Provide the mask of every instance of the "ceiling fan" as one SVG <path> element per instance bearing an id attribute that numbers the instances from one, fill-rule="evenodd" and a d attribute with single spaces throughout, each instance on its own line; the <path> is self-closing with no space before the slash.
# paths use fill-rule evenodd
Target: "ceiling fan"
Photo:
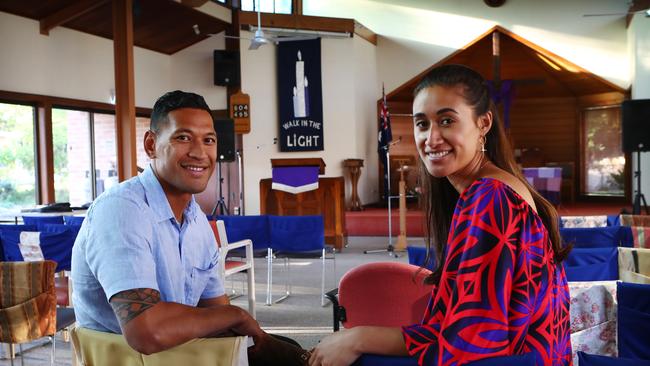
<path id="1" fill-rule="evenodd" d="M 646 17 L 650 17 L 650 9 L 646 9 L 646 10 L 633 11 L 629 12 L 613 13 L 605 13 L 587 14 L 583 14 L 583 17 L 589 17 L 608 16 L 624 16 L 637 14 L 642 13 L 644 13 Z"/>
<path id="2" fill-rule="evenodd" d="M 318 38 L 318 34 L 310 35 L 296 35 L 290 33 L 298 33 L 297 31 L 287 30 L 278 31 L 271 35 L 265 33 L 261 26 L 261 15 L 260 0 L 256 0 L 257 14 L 257 28 L 251 27 L 251 31 L 255 29 L 253 38 L 251 39 L 243 37 L 231 36 L 226 35 L 225 38 L 246 39 L 250 40 L 249 50 L 255 50 L 264 45 L 269 44 L 276 44 L 280 42 L 287 41 L 306 40 Z"/>

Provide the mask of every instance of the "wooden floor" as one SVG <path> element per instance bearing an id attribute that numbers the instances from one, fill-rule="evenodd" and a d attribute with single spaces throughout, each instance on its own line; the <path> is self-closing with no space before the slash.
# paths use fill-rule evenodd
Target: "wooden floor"
<path id="1" fill-rule="evenodd" d="M 388 236 L 388 210 L 385 208 L 367 208 L 362 211 L 346 211 L 346 227 L 348 236 Z M 562 205 L 558 207 L 558 213 L 562 216 L 604 215 L 617 214 L 624 208 L 631 212 L 631 207 L 625 207 L 619 204 L 597 203 L 575 203 L 573 204 Z M 406 229 L 408 237 L 420 237 L 424 236 L 423 221 L 423 211 L 416 209 L 411 209 L 407 211 Z M 399 214 L 397 208 L 393 208 L 391 218 L 392 236 L 397 236 L 399 233 Z"/>

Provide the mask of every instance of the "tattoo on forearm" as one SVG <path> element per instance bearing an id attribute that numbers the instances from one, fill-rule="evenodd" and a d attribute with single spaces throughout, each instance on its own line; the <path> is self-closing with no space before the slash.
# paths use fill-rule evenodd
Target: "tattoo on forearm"
<path id="1" fill-rule="evenodd" d="M 119 292 L 111 297 L 110 303 L 122 327 L 125 325 L 131 320 L 138 316 L 148 309 L 152 307 L 157 303 L 160 302 L 160 293 L 156 290 L 148 288 L 139 288 L 141 289 L 136 289 Z"/>

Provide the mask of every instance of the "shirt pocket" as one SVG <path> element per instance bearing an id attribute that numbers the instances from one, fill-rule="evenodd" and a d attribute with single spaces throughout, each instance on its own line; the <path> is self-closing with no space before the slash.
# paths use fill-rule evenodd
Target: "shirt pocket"
<path id="1" fill-rule="evenodd" d="M 217 263 L 209 262 L 205 264 L 201 264 L 197 266 L 193 266 L 192 270 L 191 279 L 191 287 L 188 301 L 188 305 L 196 306 L 197 305 L 201 295 L 207 287 L 210 280 L 217 280 L 217 274 L 216 276 L 217 267 Z"/>

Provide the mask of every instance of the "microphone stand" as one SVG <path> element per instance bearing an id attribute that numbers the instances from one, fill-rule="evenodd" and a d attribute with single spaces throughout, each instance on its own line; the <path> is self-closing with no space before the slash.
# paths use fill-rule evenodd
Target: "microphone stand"
<path id="1" fill-rule="evenodd" d="M 387 190 L 386 195 L 388 210 L 388 245 L 386 249 L 366 250 L 365 249 L 364 254 L 369 254 L 376 253 L 387 252 L 389 256 L 400 257 L 394 252 L 394 247 L 392 241 L 392 222 L 391 199 L 400 196 L 391 196 L 391 180 L 390 165 L 391 167 L 390 158 L 390 146 L 394 145 L 401 142 L 401 136 L 395 141 L 390 143 L 383 147 L 385 150 L 386 157 L 387 179 Z"/>
<path id="2" fill-rule="evenodd" d="M 218 161 L 218 171 L 219 193 L 219 197 L 218 201 L 212 211 L 212 215 L 213 217 L 216 213 L 218 209 L 221 215 L 229 215 L 229 210 L 224 198 L 222 186 L 223 186 L 222 167 L 222 163 L 220 158 Z"/>

